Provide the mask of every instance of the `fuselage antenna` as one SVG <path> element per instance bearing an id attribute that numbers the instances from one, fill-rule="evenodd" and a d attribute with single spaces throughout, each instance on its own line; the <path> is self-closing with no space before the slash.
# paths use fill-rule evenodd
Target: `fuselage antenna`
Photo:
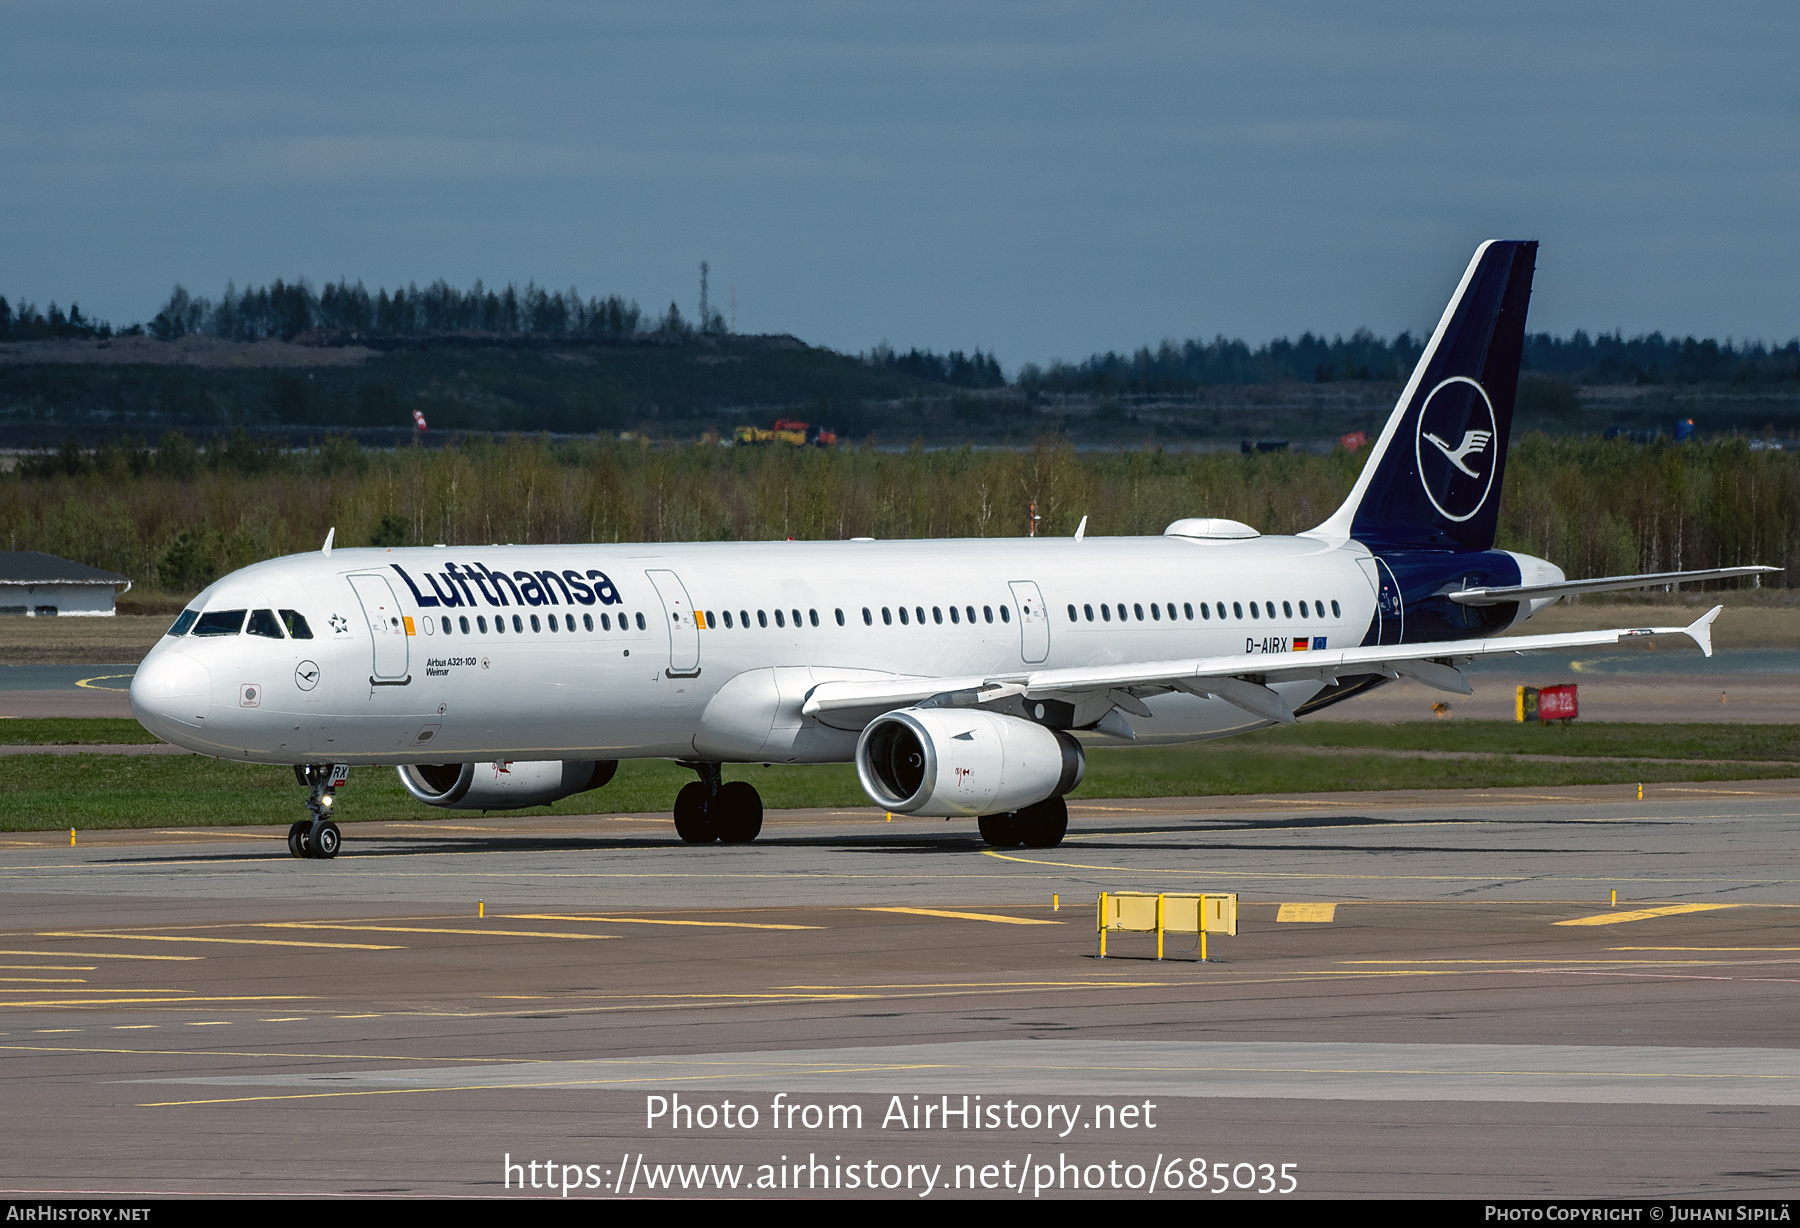
<path id="1" fill-rule="evenodd" d="M 1078 542 L 1083 541 L 1088 518 L 1085 514 L 1081 520 L 1074 535 L 1074 540 Z"/>
<path id="2" fill-rule="evenodd" d="M 331 553 L 335 534 L 335 525 L 329 529 L 322 547 L 322 552 L 325 557 L 329 557 Z"/>

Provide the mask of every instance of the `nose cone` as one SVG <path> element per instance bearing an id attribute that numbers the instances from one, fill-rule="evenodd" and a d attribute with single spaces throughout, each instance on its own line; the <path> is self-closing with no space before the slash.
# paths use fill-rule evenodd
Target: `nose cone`
<path id="1" fill-rule="evenodd" d="M 182 732 L 191 733 L 200 727 L 211 701 L 211 675 L 204 665 L 179 651 L 153 651 L 134 674 L 129 694 L 133 714 L 146 729 L 169 742 L 183 744 Z"/>

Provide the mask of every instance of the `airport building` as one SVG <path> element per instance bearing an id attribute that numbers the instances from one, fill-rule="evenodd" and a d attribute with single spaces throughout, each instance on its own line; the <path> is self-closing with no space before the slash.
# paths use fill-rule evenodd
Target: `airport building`
<path id="1" fill-rule="evenodd" d="M 40 617 L 59 616 L 114 616 L 116 598 L 129 590 L 132 582 L 126 577 L 78 562 L 35 551 L 0 552 L 0 615 Z"/>

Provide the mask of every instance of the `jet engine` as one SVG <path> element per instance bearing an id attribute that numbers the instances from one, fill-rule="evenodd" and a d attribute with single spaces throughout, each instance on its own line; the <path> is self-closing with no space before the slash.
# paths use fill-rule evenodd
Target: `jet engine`
<path id="1" fill-rule="evenodd" d="M 931 816 L 972 816 L 1014 811 L 1069 792 L 1081 782 L 1086 762 L 1080 745 L 1070 734 L 1016 717 L 966 708 L 911 708 L 886 713 L 868 724 L 859 739 L 855 761 L 862 786 L 875 803 L 893 812 Z"/>
<path id="2" fill-rule="evenodd" d="M 397 770 L 402 784 L 413 797 L 429 805 L 443 808 L 485 810 L 510 810 L 542 805 L 607 784 L 616 772 L 618 761 L 500 761 L 476 763 L 402 766 Z"/>

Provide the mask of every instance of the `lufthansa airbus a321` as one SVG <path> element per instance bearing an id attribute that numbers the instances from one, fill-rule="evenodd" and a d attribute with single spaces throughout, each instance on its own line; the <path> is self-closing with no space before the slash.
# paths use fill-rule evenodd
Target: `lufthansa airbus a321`
<path id="1" fill-rule="evenodd" d="M 1550 561 L 1492 548 L 1536 254 L 1535 242 L 1488 241 L 1476 252 L 1345 503 L 1321 525 L 1295 536 L 1268 536 L 1233 520 L 1180 519 L 1159 537 L 515 546 L 331 550 L 271 560 L 228 575 L 200 594 L 138 668 L 129 691 L 135 717 L 157 737 L 196 752 L 248 762 L 292 765 L 310 796 L 288 839 L 295 856 L 334 857 L 341 845 L 332 792 L 352 765 L 394 765 L 408 792 L 429 806 L 490 810 L 535 806 L 605 785 L 622 758 L 669 757 L 698 773 L 673 801 L 676 832 L 689 843 L 751 841 L 762 827 L 762 801 L 748 782 L 721 783 L 722 764 L 854 762 L 871 801 L 893 813 L 975 817 L 990 844 L 1053 847 L 1067 830 L 1066 794 L 1082 780 L 1085 738 L 1170 742 L 1222 736 L 1295 720 L 1401 677 L 1468 695 L 1460 665 L 1478 657 L 1609 644 L 1631 636 L 1684 634 L 1708 654 L 1715 608 L 1690 626 L 1496 638 L 1564 595 L 1774 571 L 1759 566 L 1571 581 Z"/>

